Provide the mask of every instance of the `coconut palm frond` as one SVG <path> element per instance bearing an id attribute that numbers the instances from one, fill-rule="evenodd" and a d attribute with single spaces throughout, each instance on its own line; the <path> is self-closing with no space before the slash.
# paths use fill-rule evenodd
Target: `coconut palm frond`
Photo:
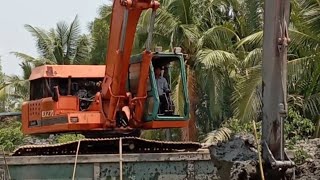
<path id="1" fill-rule="evenodd" d="M 254 47 L 262 47 L 263 35 L 263 31 L 259 31 L 259 32 L 254 33 L 242 39 L 237 43 L 236 44 L 236 49 L 240 48 L 242 46 L 246 45 Z"/>
<path id="2" fill-rule="evenodd" d="M 248 68 L 253 67 L 259 65 L 261 65 L 262 61 L 262 48 L 257 48 L 253 50 L 248 53 L 248 55 L 247 55 L 242 63 L 243 64 L 243 68 Z"/>
<path id="3" fill-rule="evenodd" d="M 204 49 L 199 51 L 197 57 L 198 57 L 197 64 L 199 63 L 203 64 L 206 69 L 210 69 L 223 66 L 227 66 L 232 65 L 230 66 L 237 64 L 238 59 L 237 58 L 233 53 L 231 53 L 221 50 Z"/>
<path id="4" fill-rule="evenodd" d="M 203 140 L 204 144 L 208 146 L 209 144 L 209 146 L 217 143 L 222 142 L 228 141 L 231 137 L 231 135 L 232 131 L 229 129 L 225 127 L 222 127 L 218 129 L 211 132 L 207 134 L 206 138 Z"/>
<path id="5" fill-rule="evenodd" d="M 45 30 L 38 28 L 32 26 L 27 24 L 25 27 L 32 35 L 35 39 L 37 43 L 38 52 L 39 52 L 41 56 L 56 62 L 56 61 L 55 57 L 53 53 L 53 48 L 54 46 L 53 41 Z"/>
<path id="6" fill-rule="evenodd" d="M 76 47 L 76 50 L 74 59 L 72 60 L 72 64 L 87 64 L 89 63 L 90 55 L 91 45 L 90 38 L 88 36 L 84 35 L 83 34 L 80 38 Z"/>
<path id="7" fill-rule="evenodd" d="M 312 35 L 310 35 L 306 33 L 296 30 L 292 29 L 289 29 L 289 34 L 291 41 L 289 45 L 289 50 L 292 51 L 296 51 L 301 49 L 305 49 L 311 51 L 309 50 L 313 50 L 313 48 L 319 46 L 320 42 L 320 39 L 317 38 Z"/>
<path id="8" fill-rule="evenodd" d="M 162 8 L 160 8 L 157 13 L 157 17 L 155 23 L 155 27 L 154 32 L 159 34 L 163 34 L 165 36 L 169 36 L 177 29 L 179 24 L 179 20 L 168 11 Z"/>
<path id="9" fill-rule="evenodd" d="M 253 68 L 249 71 L 247 76 L 245 76 L 241 77 L 239 81 L 236 85 L 236 89 L 233 93 L 232 98 L 233 103 L 232 104 L 236 118 L 242 121 L 250 121 L 256 119 L 262 106 L 261 105 L 262 98 L 261 91 L 262 78 L 261 73 L 261 66 L 256 66 L 258 67 Z"/>
<path id="10" fill-rule="evenodd" d="M 66 50 L 65 57 L 67 61 L 70 61 L 64 63 L 69 64 L 71 63 L 69 62 L 73 59 L 76 53 L 77 45 L 78 45 L 78 41 L 80 37 L 80 26 L 78 18 L 78 16 L 76 16 L 70 26 L 67 32 L 66 41 Z"/>
<path id="11" fill-rule="evenodd" d="M 24 61 L 24 62 L 32 64 L 32 66 L 40 66 L 46 64 L 56 64 L 56 62 L 49 59 L 43 58 L 45 57 L 35 58 L 30 56 L 26 54 L 18 52 L 12 52 L 10 53 L 14 55 L 18 58 Z"/>
<path id="12" fill-rule="evenodd" d="M 303 106 L 302 106 L 304 114 L 305 113 L 309 113 L 314 117 L 318 115 L 319 115 L 320 111 L 319 107 L 320 105 L 320 93 L 319 93 L 311 95 L 309 98 L 308 98 L 304 100 Z"/>
<path id="13" fill-rule="evenodd" d="M 176 85 L 173 93 L 173 97 L 172 98 L 175 105 L 175 113 L 178 114 L 184 114 L 184 110 L 185 104 L 183 91 L 182 80 L 180 75 L 177 80 L 177 84 Z"/>

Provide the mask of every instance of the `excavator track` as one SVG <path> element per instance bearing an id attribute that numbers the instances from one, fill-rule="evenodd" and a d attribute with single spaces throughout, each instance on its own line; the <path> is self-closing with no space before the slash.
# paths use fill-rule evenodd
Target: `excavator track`
<path id="1" fill-rule="evenodd" d="M 30 156 L 53 155 L 75 155 L 77 152 L 78 143 L 80 142 L 78 154 L 119 154 L 119 147 L 120 137 L 118 138 L 89 139 L 84 139 L 79 141 L 75 141 L 66 143 L 47 145 L 28 145 L 22 146 L 14 151 L 11 156 Z M 192 142 L 183 142 L 161 141 L 157 141 L 144 139 L 136 137 L 122 137 L 122 153 L 148 153 L 171 152 L 177 152 L 196 151 L 202 147 L 200 143 Z"/>

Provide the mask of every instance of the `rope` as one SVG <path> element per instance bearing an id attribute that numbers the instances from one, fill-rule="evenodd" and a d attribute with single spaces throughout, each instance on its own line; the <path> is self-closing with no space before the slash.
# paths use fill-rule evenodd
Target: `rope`
<path id="1" fill-rule="evenodd" d="M 4 150 L 2 147 L 3 156 L 5 163 L 8 175 L 8 179 L 11 180 L 11 177 L 8 165 L 6 159 Z"/>
<path id="2" fill-rule="evenodd" d="M 72 180 L 75 180 L 76 168 L 77 164 L 78 154 L 80 146 L 80 144 L 81 140 L 78 140 L 78 144 L 76 154 L 74 167 L 73 172 Z"/>
<path id="3" fill-rule="evenodd" d="M 258 140 L 256 126 L 254 119 L 253 121 L 252 119 L 254 132 L 255 138 L 255 139 L 257 143 L 258 152 L 259 162 L 261 177 L 262 180 L 265 180 L 264 175 L 264 173 L 262 163 L 261 150 L 259 142 L 258 144 Z"/>

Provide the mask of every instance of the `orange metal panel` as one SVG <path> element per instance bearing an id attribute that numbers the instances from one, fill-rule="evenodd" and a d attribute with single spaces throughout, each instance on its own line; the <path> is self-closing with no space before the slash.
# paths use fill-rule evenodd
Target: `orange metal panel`
<path id="1" fill-rule="evenodd" d="M 68 117 L 70 123 L 70 118 L 73 117 L 78 117 L 79 121 L 80 122 L 74 124 L 90 124 L 101 123 L 103 122 L 100 112 L 95 112 L 89 111 L 91 112 L 84 112 L 74 113 L 70 113 L 69 112 Z"/>
<path id="2" fill-rule="evenodd" d="M 67 78 L 70 76 L 73 78 L 103 78 L 105 75 L 105 66 L 103 65 L 42 65 L 44 66 L 40 66 L 33 69 L 31 74 L 28 80 L 32 80 L 42 78 Z"/>
<path id="3" fill-rule="evenodd" d="M 29 122 L 23 124 L 27 125 L 23 127 L 23 129 L 24 133 L 28 134 L 41 133 L 68 132 L 77 131 L 86 131 L 98 129 L 101 130 L 101 129 L 103 125 L 101 116 L 100 112 L 80 112 L 78 113 L 70 113 L 65 116 L 53 116 L 50 118 L 46 118 L 41 120 L 42 125 L 43 124 L 49 124 L 51 125 L 43 126 L 32 127 L 28 128 L 27 126 Z M 54 124 L 54 120 L 55 121 L 59 122 L 53 118 L 59 118 L 59 117 L 63 118 L 67 118 L 67 122 L 66 123 Z M 71 122 L 69 118 L 76 117 L 78 118 L 78 122 Z"/>
<path id="4" fill-rule="evenodd" d="M 143 124 L 143 128 L 149 129 L 166 128 L 178 128 L 187 127 L 188 125 L 188 121 L 154 121 L 146 123 Z"/>
<path id="5" fill-rule="evenodd" d="M 41 119 L 41 100 L 36 100 L 34 101 L 30 101 L 28 105 L 29 120 L 30 119 Z"/>
<path id="6" fill-rule="evenodd" d="M 42 127 L 36 127 L 27 129 L 24 133 L 27 134 L 32 134 L 49 133 L 59 133 L 68 132 L 85 131 L 99 129 L 101 129 L 102 124 L 57 124 L 55 125 L 48 126 Z"/>
<path id="7" fill-rule="evenodd" d="M 79 102 L 78 97 L 74 96 L 59 96 L 59 99 L 57 103 L 57 111 L 61 110 L 78 111 L 79 111 Z"/>
<path id="8" fill-rule="evenodd" d="M 47 97 L 49 98 L 43 98 L 41 104 L 42 111 L 43 110 L 51 110 L 56 108 L 55 102 L 53 101 L 51 97 Z"/>
<path id="9" fill-rule="evenodd" d="M 26 102 L 25 101 L 22 105 L 22 113 L 21 117 L 22 121 L 22 130 L 23 132 L 27 132 L 28 131 L 29 117 L 29 104 Z"/>

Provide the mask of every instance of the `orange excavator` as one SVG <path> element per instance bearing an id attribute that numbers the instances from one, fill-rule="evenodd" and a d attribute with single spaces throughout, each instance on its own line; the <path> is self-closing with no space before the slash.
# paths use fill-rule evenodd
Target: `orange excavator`
<path id="1" fill-rule="evenodd" d="M 22 107 L 22 129 L 24 134 L 44 134 L 76 132 L 92 138 L 99 137 L 130 135 L 138 136 L 141 130 L 148 129 L 171 128 L 187 127 L 189 115 L 189 104 L 185 71 L 184 56 L 181 52 L 181 48 L 174 48 L 173 52 L 166 53 L 159 51 L 151 52 L 151 44 L 156 12 L 160 5 L 158 1 L 150 0 L 115 0 L 113 6 L 107 55 L 105 65 L 44 65 L 33 69 L 30 78 L 30 100 L 24 103 Z M 148 38 L 145 49 L 141 54 L 133 56 L 131 54 L 138 21 L 142 12 L 151 9 L 151 15 Z M 182 89 L 183 98 L 175 105 L 171 97 L 171 93 L 174 85 L 173 76 L 180 76 L 181 82 L 177 83 Z M 179 111 L 175 111 L 177 106 L 179 106 Z"/>

